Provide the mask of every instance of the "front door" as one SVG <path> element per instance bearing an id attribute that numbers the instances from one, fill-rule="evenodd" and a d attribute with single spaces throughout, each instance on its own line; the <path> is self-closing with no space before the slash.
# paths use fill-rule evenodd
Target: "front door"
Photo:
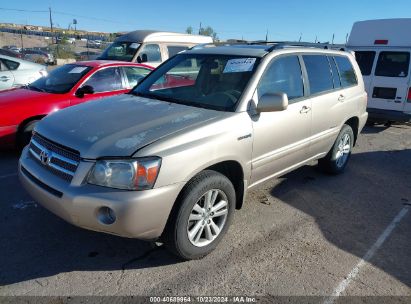
<path id="1" fill-rule="evenodd" d="M 110 67 L 106 68 L 103 68 L 97 71 L 86 81 L 81 86 L 90 85 L 94 90 L 94 94 L 87 94 L 82 97 L 78 97 L 76 96 L 71 99 L 71 105 L 75 105 L 91 100 L 118 94 L 125 93 L 129 91 L 122 76 L 121 71 L 119 67 Z"/>
<path id="2" fill-rule="evenodd" d="M 299 56 L 289 55 L 276 58 L 269 64 L 258 85 L 256 95 L 256 99 L 267 93 L 275 93 L 282 92 L 287 94 L 289 101 L 289 105 L 286 110 L 277 112 L 264 112 L 253 117 L 253 137 L 252 170 L 251 184 L 255 184 L 284 171 L 306 160 L 310 143 L 309 140 L 311 133 L 311 103 L 309 99 L 304 98 L 304 87 Z"/>

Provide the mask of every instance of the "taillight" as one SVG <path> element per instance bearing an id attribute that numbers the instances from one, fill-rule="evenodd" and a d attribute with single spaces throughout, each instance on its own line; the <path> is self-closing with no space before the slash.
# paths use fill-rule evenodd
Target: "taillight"
<path id="1" fill-rule="evenodd" d="M 407 102 L 411 103 L 411 86 L 408 91 Z"/>

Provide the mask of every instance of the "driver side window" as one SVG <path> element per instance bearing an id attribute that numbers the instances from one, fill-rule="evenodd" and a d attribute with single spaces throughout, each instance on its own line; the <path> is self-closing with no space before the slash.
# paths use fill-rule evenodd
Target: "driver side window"
<path id="1" fill-rule="evenodd" d="M 287 94 L 289 101 L 304 96 L 303 79 L 299 60 L 297 56 L 286 56 L 273 60 L 266 69 L 257 87 L 257 93 L 259 98 L 266 93 L 277 93 L 282 92 Z"/>
<path id="2" fill-rule="evenodd" d="M 89 85 L 93 87 L 95 93 L 102 92 L 106 92 L 119 90 L 123 89 L 122 79 L 119 67 L 114 68 L 107 68 L 100 70 L 95 73 L 85 82 L 83 86 L 85 85 Z"/>

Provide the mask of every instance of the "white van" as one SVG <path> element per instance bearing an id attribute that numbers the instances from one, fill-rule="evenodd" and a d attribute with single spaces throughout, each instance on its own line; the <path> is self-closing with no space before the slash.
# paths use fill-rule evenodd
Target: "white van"
<path id="1" fill-rule="evenodd" d="M 411 18 L 405 18 L 403 19 L 387 19 L 362 21 L 354 23 L 347 45 L 347 48 L 355 52 L 355 56 L 361 70 L 364 80 L 366 90 L 368 94 L 368 105 L 369 121 L 374 122 L 401 121 L 411 121 L 411 77 L 410 64 L 411 42 Z"/>
<path id="2" fill-rule="evenodd" d="M 212 38 L 208 36 L 185 34 L 179 33 L 139 30 L 136 31 L 130 32 L 115 39 L 113 43 L 106 49 L 98 59 L 105 60 L 115 60 L 136 62 L 143 63 L 156 67 L 169 58 L 182 51 L 199 44 L 213 43 Z"/>

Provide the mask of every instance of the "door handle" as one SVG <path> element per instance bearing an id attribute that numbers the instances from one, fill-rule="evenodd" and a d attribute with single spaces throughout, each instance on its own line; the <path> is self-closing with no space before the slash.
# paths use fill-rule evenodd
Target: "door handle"
<path id="1" fill-rule="evenodd" d="M 343 102 L 345 100 L 345 96 L 341 94 L 340 94 L 338 98 L 338 101 Z"/>
<path id="2" fill-rule="evenodd" d="M 10 77 L 6 76 L 2 76 L 0 77 L 1 81 L 6 81 L 10 80 Z"/>
<path id="3" fill-rule="evenodd" d="M 305 113 L 309 113 L 307 112 L 311 111 L 311 108 L 307 106 L 303 106 L 301 110 L 300 111 L 301 114 Z"/>

